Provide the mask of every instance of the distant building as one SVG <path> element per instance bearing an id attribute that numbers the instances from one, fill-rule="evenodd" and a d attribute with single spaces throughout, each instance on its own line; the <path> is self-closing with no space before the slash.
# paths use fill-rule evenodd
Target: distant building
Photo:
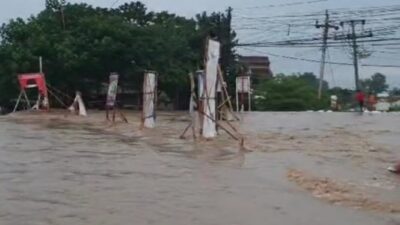
<path id="1" fill-rule="evenodd" d="M 400 110 L 400 96 L 390 96 L 389 93 L 385 92 L 377 95 L 378 101 L 376 105 L 376 109 L 379 111 L 392 111 L 390 110 L 396 111 Z"/>
<path id="2" fill-rule="evenodd" d="M 270 64 L 271 64 L 269 58 L 265 56 L 240 56 L 239 59 L 239 63 L 240 63 L 245 66 L 253 81 L 258 81 L 266 79 L 271 78 L 273 77 L 273 73 L 271 69 Z"/>

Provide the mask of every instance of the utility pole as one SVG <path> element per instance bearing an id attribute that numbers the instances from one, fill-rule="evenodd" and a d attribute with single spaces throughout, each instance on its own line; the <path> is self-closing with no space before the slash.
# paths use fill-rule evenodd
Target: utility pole
<path id="1" fill-rule="evenodd" d="M 324 78 L 326 59 L 327 43 L 329 31 L 330 28 L 334 28 L 336 30 L 340 29 L 338 28 L 340 27 L 330 24 L 329 17 L 329 13 L 327 9 L 326 11 L 324 24 L 321 25 L 317 20 L 316 23 L 315 27 L 318 29 L 323 28 L 323 35 L 322 52 L 322 56 L 320 70 L 319 84 L 318 93 L 318 99 L 321 99 L 322 97 L 322 91 Z"/>
<path id="2" fill-rule="evenodd" d="M 372 31 L 367 32 L 367 33 L 363 32 L 359 34 L 357 34 L 356 29 L 356 25 L 360 23 L 363 27 L 366 23 L 366 20 L 351 20 L 342 22 L 341 21 L 341 25 L 343 28 L 344 24 L 348 24 L 351 28 L 351 34 L 348 34 L 344 36 L 339 37 L 335 37 L 335 40 L 351 40 L 351 42 L 353 53 L 353 60 L 355 75 L 355 84 L 356 90 L 360 90 L 359 73 L 359 67 L 358 63 L 359 59 L 358 58 L 359 52 L 357 43 L 357 39 L 372 37 L 373 37 L 373 35 Z"/>
<path id="3" fill-rule="evenodd" d="M 355 75 L 355 84 L 356 90 L 359 90 L 359 76 L 358 59 L 358 50 L 356 33 L 355 28 L 355 21 L 351 20 L 353 21 L 350 21 L 352 32 L 351 37 L 352 41 L 353 55 L 353 60 Z M 362 22 L 365 24 L 365 21 Z"/>
<path id="4" fill-rule="evenodd" d="M 65 30 L 66 29 L 65 16 L 64 11 L 64 7 L 62 4 L 60 7 L 60 12 L 62 23 L 63 29 Z"/>

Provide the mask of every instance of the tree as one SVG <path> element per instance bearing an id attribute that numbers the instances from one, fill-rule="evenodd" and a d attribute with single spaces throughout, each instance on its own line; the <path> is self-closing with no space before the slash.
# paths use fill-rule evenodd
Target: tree
<path id="1" fill-rule="evenodd" d="M 46 0 L 45 5 L 47 10 L 49 10 L 53 12 L 59 13 L 59 14 L 63 28 L 64 29 L 66 28 L 64 10 L 64 8 L 66 4 L 66 0 Z"/>
<path id="2" fill-rule="evenodd" d="M 159 74 L 159 89 L 178 102 L 187 102 L 190 89 L 186 75 L 191 71 L 195 71 L 203 62 L 205 31 L 214 30 L 219 32 L 223 48 L 222 56 L 225 68 L 233 63 L 234 54 L 233 47 L 234 33 L 231 27 L 231 11 L 224 13 L 201 14 L 197 19 L 189 19 L 166 12 L 150 12 L 142 2 L 133 2 L 124 4 L 114 9 L 102 8 L 95 8 L 87 4 L 77 4 L 67 3 L 63 0 L 46 0 L 46 9 L 40 13 L 25 20 L 21 19 L 12 20 L 0 28 L 0 88 L 3 92 L 0 96 L 0 101 L 8 100 L 17 94 L 18 88 L 15 74 L 38 71 L 38 57 L 43 56 L 43 69 L 49 84 L 65 92 L 73 94 L 76 89 L 81 90 L 84 96 L 94 96 L 101 94 L 110 72 L 118 72 L 121 76 L 121 85 L 123 90 L 140 92 L 144 70 L 156 70 Z M 187 107 L 179 104 L 182 109 Z"/>
<path id="3" fill-rule="evenodd" d="M 57 11 L 61 8 L 66 5 L 66 0 L 46 0 L 45 5 L 47 10 L 48 9 L 53 10 L 53 11 Z"/>
<path id="4" fill-rule="evenodd" d="M 389 93 L 390 93 L 391 96 L 400 96 L 400 88 L 396 88 L 398 87 L 391 89 Z"/>
<path id="5" fill-rule="evenodd" d="M 366 79 L 361 81 L 362 87 L 368 92 L 379 93 L 387 91 L 388 87 L 388 86 L 386 83 L 386 76 L 380 73 L 375 73 L 370 79 Z"/>
<path id="6" fill-rule="evenodd" d="M 236 78 L 236 74 L 238 74 L 238 69 L 236 61 L 235 63 L 236 56 L 235 47 L 238 42 L 236 32 L 232 28 L 232 15 L 233 9 L 229 7 L 225 13 L 213 13 L 210 15 L 204 12 L 203 14 L 198 14 L 196 18 L 198 25 L 199 32 L 201 33 L 200 40 L 197 40 L 197 43 L 203 43 L 206 36 L 211 32 L 215 34 L 218 38 L 221 43 L 221 60 L 220 62 L 222 70 L 228 83 L 229 90 L 230 94 L 233 94 L 235 90 L 234 86 Z"/>
<path id="7" fill-rule="evenodd" d="M 150 12 L 148 14 L 146 6 L 143 3 L 139 2 L 129 2 L 131 3 L 126 3 L 122 5 L 119 7 L 117 12 L 121 14 L 127 22 L 141 26 L 144 26 L 148 24 L 153 18 L 153 14 L 154 13 Z"/>
<path id="8" fill-rule="evenodd" d="M 317 77 L 314 73 L 310 72 L 307 72 L 303 73 L 299 73 L 297 74 L 301 80 L 303 80 L 312 87 L 316 90 L 318 90 L 319 86 L 320 79 L 318 78 Z M 327 81 L 324 80 L 323 82 L 322 89 L 323 91 L 327 91 L 329 89 L 329 85 Z"/>
<path id="9" fill-rule="evenodd" d="M 353 106 L 354 102 L 354 90 L 347 89 L 339 87 L 335 87 L 331 89 L 328 91 L 329 95 L 336 95 L 338 98 L 338 103 L 341 105 L 342 109 L 348 108 Z"/>
<path id="10" fill-rule="evenodd" d="M 322 109 L 329 105 L 329 101 L 327 95 L 323 95 L 323 101 L 319 101 L 316 97 L 315 88 L 313 87 L 300 77 L 294 75 L 286 76 L 282 74 L 278 74 L 275 78 L 265 81 L 258 86 L 255 95 L 256 100 L 255 101 L 257 110 L 278 111 L 298 111 Z"/>

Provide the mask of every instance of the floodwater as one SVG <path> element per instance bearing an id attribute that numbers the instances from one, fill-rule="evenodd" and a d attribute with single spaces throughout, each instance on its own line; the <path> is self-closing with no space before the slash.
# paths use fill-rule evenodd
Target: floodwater
<path id="1" fill-rule="evenodd" d="M 348 113 L 250 113 L 241 115 L 242 121 L 237 125 L 246 137 L 246 147 L 253 152 L 239 151 L 239 146 L 221 131 L 221 136 L 214 141 L 194 141 L 190 139 L 182 140 L 178 138 L 189 121 L 186 113 L 161 113 L 158 118 L 158 129 L 139 131 L 139 113 L 127 113 L 130 123 L 111 126 L 105 122 L 103 112 L 92 112 L 89 118 L 85 119 L 65 116 L 61 114 L 48 115 L 23 113 L 0 118 L 0 225 L 124 225 L 128 224 L 149 225 L 285 225 L 289 224 L 304 225 L 391 225 L 400 224 L 400 178 L 386 172 L 385 168 L 400 158 L 399 150 L 400 114 L 359 115 Z M 292 179 L 290 174 L 293 169 L 306 177 Z"/>

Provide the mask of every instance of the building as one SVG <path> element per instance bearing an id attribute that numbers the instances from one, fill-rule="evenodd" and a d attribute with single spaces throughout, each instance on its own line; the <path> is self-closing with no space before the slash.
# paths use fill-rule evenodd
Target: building
<path id="1" fill-rule="evenodd" d="M 270 67 L 270 61 L 268 57 L 264 56 L 240 56 L 239 59 L 239 63 L 241 64 L 247 69 L 251 76 L 252 80 L 256 82 L 262 80 L 266 79 L 271 78 L 273 77 L 273 73 Z"/>

